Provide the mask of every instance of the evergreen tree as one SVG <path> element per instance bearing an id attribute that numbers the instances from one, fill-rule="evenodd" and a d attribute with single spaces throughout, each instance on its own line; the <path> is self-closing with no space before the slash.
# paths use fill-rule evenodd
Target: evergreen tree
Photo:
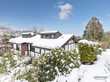
<path id="1" fill-rule="evenodd" d="M 101 41 L 102 40 L 104 31 L 102 25 L 96 17 L 92 17 L 88 24 L 87 25 L 83 35 L 83 38 L 89 40 L 94 40 Z"/>

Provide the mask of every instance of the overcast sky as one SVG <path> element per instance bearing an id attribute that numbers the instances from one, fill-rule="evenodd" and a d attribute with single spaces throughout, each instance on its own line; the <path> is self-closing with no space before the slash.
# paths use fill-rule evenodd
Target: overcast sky
<path id="1" fill-rule="evenodd" d="M 105 31 L 110 30 L 110 0 L 0 0 L 0 25 L 12 26 L 18 29 L 25 28 L 30 28 L 34 26 L 41 27 L 51 30 L 59 30 L 63 32 L 70 33 L 75 33 L 76 35 L 80 35 L 82 34 L 85 27 L 85 26 L 92 16 L 95 16 L 100 19 L 101 23 L 102 23 L 105 30 Z"/>

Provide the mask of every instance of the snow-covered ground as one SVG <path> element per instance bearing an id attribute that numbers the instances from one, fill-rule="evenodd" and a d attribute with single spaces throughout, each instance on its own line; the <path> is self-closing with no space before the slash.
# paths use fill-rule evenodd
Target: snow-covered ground
<path id="1" fill-rule="evenodd" d="M 81 65 L 79 69 L 73 69 L 73 70 L 70 74 L 66 76 L 62 76 L 56 77 L 57 78 L 53 81 L 51 82 L 110 82 L 110 49 L 105 50 L 107 51 L 102 52 L 102 55 L 98 55 L 98 60 L 92 65 Z"/>
<path id="2" fill-rule="evenodd" d="M 80 68 L 77 68 L 73 69 L 71 73 L 65 76 L 60 75 L 56 77 L 56 79 L 50 82 L 110 82 L 110 49 L 108 49 L 105 51 L 101 53 L 103 54 L 99 55 L 98 56 L 98 60 L 92 65 L 81 65 Z M 28 67 L 22 66 L 20 67 L 18 67 L 12 70 L 12 71 L 7 73 L 3 75 L 0 75 L 0 82 L 29 82 L 25 80 L 21 80 L 23 81 L 20 80 L 15 80 L 13 79 L 16 72 L 20 70 L 22 71 L 20 72 L 24 72 L 26 68 L 30 68 L 32 66 L 26 66 Z"/>

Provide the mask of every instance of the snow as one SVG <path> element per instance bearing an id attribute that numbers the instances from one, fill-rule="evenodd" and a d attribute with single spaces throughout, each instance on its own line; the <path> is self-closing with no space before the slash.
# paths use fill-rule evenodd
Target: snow
<path id="1" fill-rule="evenodd" d="M 76 68 L 77 69 L 73 69 L 71 73 L 65 76 L 61 75 L 56 77 L 57 78 L 53 81 L 51 82 L 67 82 L 65 81 L 70 82 L 74 82 L 72 81 L 77 82 L 79 81 L 77 81 L 78 77 L 78 69 Z"/>
<path id="2" fill-rule="evenodd" d="M 26 43 L 32 43 L 33 45 L 34 46 L 39 47 L 52 49 L 53 48 L 58 48 L 65 44 L 73 35 L 74 34 L 62 34 L 59 38 L 55 39 L 45 39 L 41 38 L 41 36 L 39 34 L 35 36 L 30 38 L 22 38 L 21 36 L 19 37 L 10 39 L 9 42 L 14 43 L 19 43 L 17 44 Z"/>
<path id="3" fill-rule="evenodd" d="M 110 82 L 110 49 L 108 49 L 105 51 L 100 55 L 98 55 L 98 60 L 92 65 L 81 65 L 79 69 L 73 69 L 73 71 L 69 74 L 66 76 L 61 75 L 56 77 L 56 79 L 51 82 L 57 82 L 55 81 L 60 82 Z"/>
<path id="4" fill-rule="evenodd" d="M 33 46 L 41 47 L 46 48 L 52 49 L 53 48 L 58 48 L 65 44 L 73 35 L 74 34 L 64 34 L 59 37 L 60 38 L 54 39 L 44 39 L 40 38 L 39 40 L 33 42 Z"/>
<path id="5" fill-rule="evenodd" d="M 19 56 L 15 55 L 13 55 L 13 57 L 17 62 L 17 63 L 14 67 L 8 68 L 7 72 L 3 73 L 5 74 L 0 75 L 0 82 L 29 82 L 25 80 L 15 80 L 16 77 L 25 73 L 29 71 L 32 67 L 32 65 L 31 64 L 27 65 L 23 63 L 25 63 L 29 61 L 30 61 L 30 57 L 19 58 Z M 10 64 L 6 64 L 7 68 Z M 9 62 L 8 60 L 7 62 Z M 3 57 L 2 58 L 3 60 Z"/>
<path id="6" fill-rule="evenodd" d="M 24 32 L 21 34 L 25 35 L 23 34 L 29 34 L 34 35 L 34 32 Z"/>
<path id="7" fill-rule="evenodd" d="M 26 43 L 31 43 L 31 42 L 30 38 L 22 38 L 22 36 L 14 38 L 13 38 L 9 40 L 9 42 L 14 43 L 19 43 L 17 44 Z"/>
<path id="8" fill-rule="evenodd" d="M 11 70 L 5 74 L 0 76 L 0 82 L 29 82 L 26 80 L 15 80 L 14 77 L 16 77 L 18 75 L 23 74 L 28 71 L 29 71 L 29 70 L 31 67 L 31 65 L 27 65 L 26 67 L 24 66 L 17 67 Z"/>
<path id="9" fill-rule="evenodd" d="M 85 39 L 81 40 L 77 43 L 87 44 L 90 45 L 99 45 L 99 43 L 98 42 L 90 41 L 89 41 Z"/>
<path id="10" fill-rule="evenodd" d="M 26 43 L 32 43 L 37 40 L 40 39 L 41 36 L 39 35 L 34 36 L 29 38 L 24 38 L 21 36 L 15 38 L 11 38 L 9 41 L 9 42 L 14 43 L 19 43 L 17 44 Z"/>
<path id="11" fill-rule="evenodd" d="M 16 80 L 13 82 L 29 82 L 26 80 Z"/>
<path id="12" fill-rule="evenodd" d="M 60 32 L 56 30 L 52 30 L 50 31 L 45 31 L 39 32 L 42 34 L 53 33 Z"/>
<path id="13" fill-rule="evenodd" d="M 56 76 L 56 78 L 52 81 L 50 82 L 110 82 L 110 49 L 106 49 L 108 50 L 102 52 L 102 54 L 97 56 L 98 60 L 92 65 L 81 65 L 80 68 L 75 68 L 69 73 L 71 74 L 64 75 L 66 76 L 62 75 Z M 13 69 L 9 72 L 8 73 L 8 74 L 1 75 L 0 78 L 0 82 L 29 82 L 25 80 L 16 80 L 12 79 L 14 78 L 14 75 L 21 74 L 25 73 L 27 70 L 28 72 L 31 67 L 31 65 L 26 65 L 28 66 L 22 65 L 20 65 L 20 66 Z"/>

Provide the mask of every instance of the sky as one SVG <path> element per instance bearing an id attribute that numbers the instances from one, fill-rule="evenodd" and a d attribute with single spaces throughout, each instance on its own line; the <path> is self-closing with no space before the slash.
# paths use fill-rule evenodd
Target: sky
<path id="1" fill-rule="evenodd" d="M 82 35 L 86 25 L 92 16 L 96 16 L 100 21 L 103 25 L 104 30 L 106 31 L 110 31 L 110 0 L 0 0 L 0 25 L 3 26 L 7 26 L 12 27 L 15 29 L 31 29 L 34 27 L 36 27 L 51 30 L 58 30 L 65 33 L 73 33 L 76 35 Z"/>

